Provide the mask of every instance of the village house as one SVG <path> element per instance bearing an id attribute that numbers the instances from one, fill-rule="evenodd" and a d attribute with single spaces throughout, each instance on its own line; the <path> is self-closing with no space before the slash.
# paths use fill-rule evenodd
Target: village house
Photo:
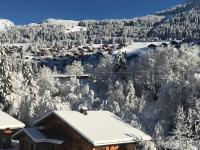
<path id="1" fill-rule="evenodd" d="M 54 111 L 48 114 L 40 119 L 34 123 L 32 128 L 27 128 L 23 129 L 14 135 L 13 137 L 15 140 L 19 140 L 19 150 L 136 150 L 138 142 L 146 141 L 150 141 L 151 137 L 139 130 L 122 121 L 123 120 L 110 112 L 106 111 L 88 111 L 83 108 L 80 112 L 76 111 Z"/>
<path id="2" fill-rule="evenodd" d="M 0 111 L 0 149 L 5 148 L 10 148 L 11 146 L 11 138 L 14 133 L 18 130 L 25 127 L 25 125 L 21 122 L 17 120 L 8 114 L 2 111 Z"/>

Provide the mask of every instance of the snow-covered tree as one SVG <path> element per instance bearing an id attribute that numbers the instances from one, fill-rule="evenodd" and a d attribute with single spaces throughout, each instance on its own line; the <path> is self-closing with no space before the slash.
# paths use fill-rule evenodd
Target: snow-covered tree
<path id="1" fill-rule="evenodd" d="M 188 132 L 187 134 L 188 129 L 186 121 L 186 115 L 184 111 L 182 106 L 180 104 L 177 109 L 176 115 L 174 119 L 175 125 L 175 129 L 173 130 L 173 134 L 179 139 L 184 138 L 182 137 L 187 136 Z"/>
<path id="2" fill-rule="evenodd" d="M 10 105 L 8 97 L 13 91 L 13 87 L 11 79 L 12 77 L 10 72 L 10 68 L 6 53 L 3 50 L 0 54 L 0 103 L 3 104 L 3 110 L 7 111 L 9 109 Z"/>
<path id="3" fill-rule="evenodd" d="M 67 65 L 65 71 L 66 69 L 66 74 L 71 75 L 83 75 L 84 73 L 84 69 L 80 61 L 74 61 L 71 65 Z"/>

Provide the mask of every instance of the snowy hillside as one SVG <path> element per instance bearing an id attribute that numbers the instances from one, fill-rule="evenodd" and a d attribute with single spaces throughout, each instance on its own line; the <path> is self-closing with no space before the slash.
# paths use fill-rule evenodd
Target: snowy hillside
<path id="1" fill-rule="evenodd" d="M 119 52 L 126 52 L 127 54 L 140 53 L 140 52 L 142 53 L 143 48 L 145 48 L 152 44 L 158 46 L 162 44 L 162 43 L 166 43 L 168 44 L 169 42 L 164 41 L 162 42 L 135 42 L 131 43 L 131 45 L 126 46 L 128 47 L 123 47 L 123 48 L 119 50 L 114 52 L 114 54 L 117 54 Z"/>
<path id="2" fill-rule="evenodd" d="M 181 4 L 176 6 L 169 9 L 158 12 L 156 15 L 166 17 L 162 21 L 152 28 L 150 32 L 148 33 L 148 37 L 157 37 L 162 40 L 171 39 L 199 39 L 200 37 L 200 32 L 199 28 L 200 24 L 200 15 L 199 17 L 200 9 L 200 1 L 198 0 L 189 0 Z"/>
<path id="3" fill-rule="evenodd" d="M 170 146 L 180 148 L 181 145 L 173 146 L 173 140 L 191 141 L 195 143 L 200 141 L 200 56 L 200 0 L 191 0 L 167 10 L 161 11 L 155 14 L 126 20 L 127 19 L 117 20 L 86 20 L 80 21 L 53 19 L 46 20 L 41 23 L 33 23 L 26 25 L 15 25 L 11 21 L 4 19 L 0 19 L 0 36 L 0 108 L 9 113 L 15 116 L 20 120 L 29 125 L 42 116 L 52 110 L 78 110 L 80 106 L 86 106 L 92 110 L 108 110 L 114 113 L 135 127 L 149 133 L 156 142 L 158 149 L 166 149 Z"/>
<path id="4" fill-rule="evenodd" d="M 155 14 L 160 15 L 166 16 L 169 15 L 174 15 L 186 12 L 186 13 L 191 10 L 194 9 L 198 9 L 200 5 L 200 1 L 198 0 L 186 0 L 184 3 L 180 4 L 165 10 L 160 11 Z"/>
<path id="5" fill-rule="evenodd" d="M 45 20 L 42 24 L 43 25 L 63 25 L 65 28 L 65 32 L 68 33 L 73 32 L 86 31 L 87 29 L 87 28 L 79 26 L 78 27 L 79 21 L 69 20 L 53 19 L 49 19 Z"/>
<path id="6" fill-rule="evenodd" d="M 14 23 L 6 19 L 0 19 L 0 30 L 5 30 L 7 27 L 14 26 Z"/>

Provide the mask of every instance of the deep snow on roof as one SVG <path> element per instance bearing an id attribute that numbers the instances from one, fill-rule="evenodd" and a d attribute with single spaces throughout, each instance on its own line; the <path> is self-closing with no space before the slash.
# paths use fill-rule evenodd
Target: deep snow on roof
<path id="1" fill-rule="evenodd" d="M 88 111 L 87 115 L 85 115 L 79 112 L 75 111 L 54 111 L 53 113 L 56 115 L 69 125 L 81 135 L 85 138 L 95 146 L 107 145 L 114 144 L 131 143 L 141 141 L 146 141 L 151 140 L 151 137 L 146 134 L 143 132 L 127 124 L 121 119 L 115 115 L 107 111 Z M 48 115 L 36 122 L 36 124 L 37 124 L 47 117 Z"/>
<path id="2" fill-rule="evenodd" d="M 11 116 L 8 114 L 2 111 L 0 111 L 0 130 L 3 130 L 7 128 L 13 129 L 24 128 L 25 126 L 25 124 L 24 124 Z"/>

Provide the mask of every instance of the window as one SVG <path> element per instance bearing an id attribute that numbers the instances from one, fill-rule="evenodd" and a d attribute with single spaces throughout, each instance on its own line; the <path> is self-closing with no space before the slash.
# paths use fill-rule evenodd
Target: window
<path id="1" fill-rule="evenodd" d="M 99 148 L 95 148 L 95 150 L 106 150 L 106 147 L 97 147 Z"/>

